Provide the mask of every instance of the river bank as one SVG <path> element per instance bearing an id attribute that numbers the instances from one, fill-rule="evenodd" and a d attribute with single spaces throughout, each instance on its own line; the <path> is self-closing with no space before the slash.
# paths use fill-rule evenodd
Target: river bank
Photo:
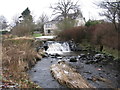
<path id="1" fill-rule="evenodd" d="M 41 87 L 31 81 L 29 78 L 28 74 L 26 73 L 27 71 L 28 70 L 36 64 L 36 62 L 42 58 L 42 56 L 35 51 L 35 45 L 39 43 L 36 43 L 34 39 L 35 38 L 30 37 L 19 37 L 15 38 L 11 38 L 3 39 L 2 44 L 2 76 L 1 74 L 2 80 L 2 85 L 0 85 L 1 88 L 39 88 Z"/>

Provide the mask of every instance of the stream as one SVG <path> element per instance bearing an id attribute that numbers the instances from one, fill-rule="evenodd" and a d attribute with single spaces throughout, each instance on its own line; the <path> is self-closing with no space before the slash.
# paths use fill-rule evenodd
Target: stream
<path id="1" fill-rule="evenodd" d="M 52 76 L 50 72 L 50 66 L 56 63 L 61 60 L 63 60 L 67 63 L 78 70 L 76 71 L 79 72 L 83 77 L 86 80 L 92 85 L 97 88 L 120 88 L 120 70 L 118 70 L 118 66 L 120 66 L 114 62 L 113 61 L 113 57 L 98 53 L 85 51 L 77 51 L 75 52 L 71 51 L 71 45 L 65 42 L 56 42 L 50 41 L 45 44 L 46 46 L 47 44 L 48 48 L 45 52 L 49 55 L 47 57 L 43 58 L 39 61 L 37 63 L 32 69 L 28 71 L 28 73 L 30 77 L 31 80 L 42 87 L 43 88 L 66 88 L 66 87 L 59 84 Z"/>

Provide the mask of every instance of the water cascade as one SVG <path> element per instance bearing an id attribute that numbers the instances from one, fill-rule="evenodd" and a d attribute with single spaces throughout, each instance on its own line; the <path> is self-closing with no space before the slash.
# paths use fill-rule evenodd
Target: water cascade
<path id="1" fill-rule="evenodd" d="M 51 42 L 53 41 L 49 42 L 51 41 L 47 42 L 48 50 L 47 48 L 46 53 L 51 54 L 62 54 L 68 52 L 70 52 L 71 51 L 68 43 L 66 42 Z"/>

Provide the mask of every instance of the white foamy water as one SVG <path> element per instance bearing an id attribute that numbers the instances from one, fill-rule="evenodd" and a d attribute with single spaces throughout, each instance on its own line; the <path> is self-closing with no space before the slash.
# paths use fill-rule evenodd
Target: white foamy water
<path id="1" fill-rule="evenodd" d="M 46 52 L 49 54 L 57 54 L 55 53 L 59 54 L 62 54 L 68 52 L 70 52 L 71 51 L 68 43 L 66 42 L 62 43 L 56 42 L 52 42 L 54 43 L 48 43 L 48 47 L 49 47 Z"/>

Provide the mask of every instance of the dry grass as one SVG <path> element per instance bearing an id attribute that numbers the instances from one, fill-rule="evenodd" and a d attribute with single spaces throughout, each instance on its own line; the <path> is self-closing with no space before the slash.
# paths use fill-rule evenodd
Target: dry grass
<path id="1" fill-rule="evenodd" d="M 8 39 L 3 41 L 3 45 L 2 52 L 3 53 L 2 58 L 3 74 L 4 77 L 8 80 L 13 80 L 15 82 L 20 83 L 18 84 L 22 86 L 19 87 L 24 88 L 28 88 L 32 86 L 30 86 L 31 84 L 29 83 L 24 83 L 24 81 L 29 79 L 27 73 L 26 75 L 26 71 L 32 67 L 34 65 L 35 65 L 37 57 L 38 59 L 38 55 L 37 53 L 32 45 L 33 42 L 31 42 L 31 39 L 25 38 L 24 37 L 22 38 Z"/>

